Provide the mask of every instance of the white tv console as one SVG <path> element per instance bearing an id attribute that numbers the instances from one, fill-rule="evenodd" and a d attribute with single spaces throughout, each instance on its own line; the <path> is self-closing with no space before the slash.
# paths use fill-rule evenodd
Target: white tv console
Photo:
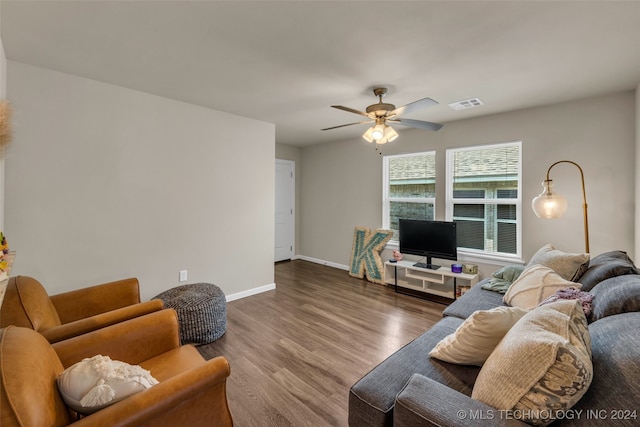
<path id="1" fill-rule="evenodd" d="M 456 299 L 456 289 L 458 285 L 457 281 L 462 280 L 469 286 L 475 285 L 479 280 L 479 274 L 454 273 L 449 266 L 442 266 L 436 270 L 414 266 L 415 261 L 402 261 L 394 262 L 388 261 L 384 263 L 385 269 L 385 283 L 393 285 L 397 293 L 399 287 L 435 295 L 454 300 Z"/>

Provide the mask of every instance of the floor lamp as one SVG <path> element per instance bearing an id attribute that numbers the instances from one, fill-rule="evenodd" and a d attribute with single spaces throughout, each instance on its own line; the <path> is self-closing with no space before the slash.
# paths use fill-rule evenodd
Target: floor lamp
<path id="1" fill-rule="evenodd" d="M 563 215 L 567 208 L 567 203 L 566 198 L 552 191 L 553 183 L 549 175 L 552 168 L 556 165 L 562 163 L 569 163 L 575 166 L 579 169 L 581 177 L 583 202 L 584 236 L 585 234 L 585 252 L 589 254 L 589 243 L 588 220 L 586 195 L 583 170 L 577 163 L 567 160 L 562 160 L 554 163 L 548 168 L 545 181 L 543 183 L 544 191 L 532 200 L 532 206 L 533 210 L 538 217 L 543 218 L 552 219 L 559 218 Z"/>

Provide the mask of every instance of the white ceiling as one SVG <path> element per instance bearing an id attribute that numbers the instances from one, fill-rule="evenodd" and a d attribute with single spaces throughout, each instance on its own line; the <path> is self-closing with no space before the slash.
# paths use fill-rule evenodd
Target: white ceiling
<path id="1" fill-rule="evenodd" d="M 384 100 L 399 106 L 429 96 L 441 104 L 412 114 L 410 118 L 444 123 L 455 120 L 636 88 L 640 80 L 640 1 L 297 1 L 1 1 L 1 38 L 8 59 L 86 77 L 276 124 L 276 142 L 299 146 L 357 137 L 367 129 L 363 124 L 324 132 L 319 129 L 360 120 L 360 116 L 329 107 L 338 104 L 361 110 L 377 101 L 370 88 L 380 85 L 390 88 Z M 453 111 L 448 103 L 478 96 L 486 105 L 469 110 Z M 402 136 L 402 126 L 395 126 Z"/>

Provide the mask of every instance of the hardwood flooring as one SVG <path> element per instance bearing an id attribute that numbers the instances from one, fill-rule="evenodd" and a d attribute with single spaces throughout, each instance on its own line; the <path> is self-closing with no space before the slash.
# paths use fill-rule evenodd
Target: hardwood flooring
<path id="1" fill-rule="evenodd" d="M 348 392 L 351 385 L 388 356 L 432 326 L 441 318 L 444 305 L 397 293 L 391 288 L 351 277 L 346 271 L 304 261 L 298 260 L 275 264 L 276 290 L 230 302 L 227 306 L 227 333 L 216 342 L 197 347 L 205 358 L 222 355 L 229 359 L 231 375 L 227 382 L 227 393 L 235 427 L 269 426 L 347 426 Z"/>

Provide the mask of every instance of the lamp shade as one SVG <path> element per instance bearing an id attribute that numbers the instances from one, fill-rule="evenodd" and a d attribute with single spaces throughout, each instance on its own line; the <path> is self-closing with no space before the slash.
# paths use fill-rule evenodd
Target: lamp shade
<path id="1" fill-rule="evenodd" d="M 545 180 L 542 184 L 544 188 L 543 192 L 532 200 L 532 208 L 535 214 L 541 218 L 552 219 L 561 217 L 567 209 L 567 200 L 562 196 L 552 191 L 553 183 L 551 180 Z"/>
<path id="2" fill-rule="evenodd" d="M 384 135 L 385 127 L 383 124 L 377 124 L 373 129 L 372 135 L 373 139 L 378 140 L 382 139 L 383 135 Z"/>
<path id="3" fill-rule="evenodd" d="M 398 134 L 391 126 L 385 125 L 384 137 L 388 142 L 392 142 L 393 141 L 398 137 Z"/>
<path id="4" fill-rule="evenodd" d="M 373 133 L 374 128 L 373 126 L 369 128 L 362 136 L 365 140 L 371 143 L 374 139 L 372 135 Z"/>

